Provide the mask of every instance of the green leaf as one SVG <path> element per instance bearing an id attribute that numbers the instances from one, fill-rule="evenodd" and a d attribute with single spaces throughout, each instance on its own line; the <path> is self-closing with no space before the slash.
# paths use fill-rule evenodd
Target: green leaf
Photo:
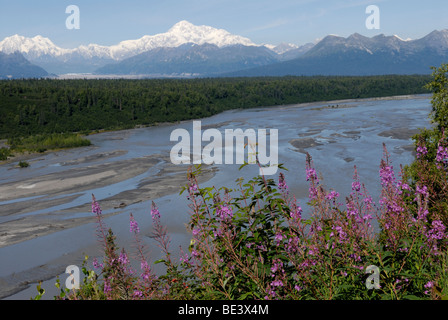
<path id="1" fill-rule="evenodd" d="M 229 278 L 228 276 L 227 280 L 226 278 L 223 284 L 223 288 L 225 288 L 228 282 L 232 277 L 231 275 Z"/>
<path id="2" fill-rule="evenodd" d="M 406 295 L 402 297 L 403 299 L 410 300 L 421 300 L 423 299 L 414 295 Z"/>
<path id="3" fill-rule="evenodd" d="M 162 263 L 166 262 L 165 259 L 160 259 L 158 260 L 157 260 L 153 263 L 156 264 Z"/>
<path id="4" fill-rule="evenodd" d="M 252 297 L 255 295 L 251 292 L 247 292 L 245 293 L 238 298 L 238 300 L 244 300 L 248 298 L 248 297 Z"/>

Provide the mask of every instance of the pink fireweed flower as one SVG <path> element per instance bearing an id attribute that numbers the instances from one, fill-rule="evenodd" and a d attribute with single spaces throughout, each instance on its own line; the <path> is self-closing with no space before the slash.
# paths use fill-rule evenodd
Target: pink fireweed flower
<path id="1" fill-rule="evenodd" d="M 280 173 L 279 175 L 279 179 L 278 186 L 280 190 L 286 192 L 288 191 L 288 187 L 285 181 L 285 178 L 283 173 Z"/>
<path id="2" fill-rule="evenodd" d="M 370 205 L 374 204 L 373 200 L 371 196 L 366 196 L 363 201 L 364 201 L 365 204 L 370 206 Z"/>
<path id="3" fill-rule="evenodd" d="M 347 217 L 354 216 L 352 217 L 357 217 L 359 215 L 358 210 L 355 205 L 356 204 L 351 201 L 350 201 L 346 203 L 347 211 Z"/>
<path id="4" fill-rule="evenodd" d="M 282 281 L 280 280 L 276 280 L 271 282 L 271 286 L 276 287 L 282 286 L 284 285 Z"/>
<path id="5" fill-rule="evenodd" d="M 373 218 L 371 214 L 367 214 L 363 216 L 363 220 L 366 221 L 374 219 Z"/>
<path id="6" fill-rule="evenodd" d="M 190 184 L 189 191 L 193 193 L 197 191 L 198 189 L 198 188 L 197 184 L 192 184 L 191 186 Z"/>
<path id="7" fill-rule="evenodd" d="M 416 193 L 418 193 L 425 197 L 427 197 L 429 195 L 428 191 L 427 186 L 420 187 L 417 183 L 416 188 Z"/>
<path id="8" fill-rule="evenodd" d="M 423 210 L 424 209 L 419 209 L 417 216 L 417 219 L 420 220 L 425 221 L 426 223 L 427 219 L 428 218 L 426 218 L 429 213 L 427 209 Z"/>
<path id="9" fill-rule="evenodd" d="M 125 252 L 123 251 L 122 251 L 119 256 L 118 260 L 122 265 L 126 265 L 128 262 L 128 258 Z"/>
<path id="10" fill-rule="evenodd" d="M 160 221 L 160 214 L 158 209 L 154 202 L 152 202 L 151 214 L 153 221 L 158 221 L 156 222 Z"/>
<path id="11" fill-rule="evenodd" d="M 109 281 L 105 281 L 104 284 L 104 292 L 106 295 L 112 291 L 112 289 L 110 285 Z M 106 280 L 108 280 L 107 278 Z"/>
<path id="12" fill-rule="evenodd" d="M 217 229 L 219 230 L 214 229 L 213 232 L 214 239 L 215 238 L 217 238 L 222 236 L 223 234 L 223 233 L 222 229 Z"/>
<path id="13" fill-rule="evenodd" d="M 332 191 L 328 194 L 327 194 L 326 198 L 329 200 L 337 199 L 339 197 L 339 193 L 335 191 Z"/>
<path id="14" fill-rule="evenodd" d="M 191 256 L 197 259 L 200 258 L 200 253 L 194 249 L 191 251 Z"/>
<path id="15" fill-rule="evenodd" d="M 97 258 L 94 258 L 93 261 L 93 267 L 96 269 L 103 268 L 103 264 L 98 262 Z"/>
<path id="16" fill-rule="evenodd" d="M 361 183 L 359 181 L 355 181 L 353 182 L 352 183 L 352 191 L 359 192 L 361 189 Z"/>
<path id="17" fill-rule="evenodd" d="M 233 212 L 231 208 L 225 205 L 220 205 L 218 209 L 216 211 L 217 216 L 222 220 L 228 220 L 232 218 L 233 216 Z"/>
<path id="18" fill-rule="evenodd" d="M 189 262 L 189 258 L 187 253 L 186 253 L 182 256 L 181 256 L 179 260 L 183 263 L 188 264 Z"/>
<path id="19" fill-rule="evenodd" d="M 316 170 L 312 167 L 312 161 L 311 157 L 307 152 L 306 167 L 306 180 L 310 182 L 309 191 L 309 196 L 310 200 L 316 200 L 318 195 L 318 191 L 317 187 L 319 184 L 319 180 L 317 176 Z"/>
<path id="20" fill-rule="evenodd" d="M 142 260 L 144 261 L 141 261 L 141 269 L 143 272 L 141 273 L 141 277 L 145 280 L 149 280 L 151 277 L 151 268 L 149 264 L 148 264 L 146 260 Z"/>
<path id="21" fill-rule="evenodd" d="M 309 198 L 312 200 L 317 199 L 318 192 L 317 188 L 310 186 L 309 189 Z"/>
<path id="22" fill-rule="evenodd" d="M 280 245 L 282 240 L 283 240 L 283 235 L 281 233 L 277 233 L 274 238 L 275 241 L 277 246 L 279 246 Z"/>
<path id="23" fill-rule="evenodd" d="M 421 158 L 426 155 L 427 155 L 428 151 L 426 147 L 427 146 L 418 146 L 416 150 L 417 152 L 417 158 Z"/>
<path id="24" fill-rule="evenodd" d="M 384 186 L 388 185 L 395 182 L 395 178 L 393 168 L 393 166 L 390 166 L 385 163 L 383 159 L 382 161 L 380 171 L 381 185 Z"/>
<path id="25" fill-rule="evenodd" d="M 404 190 L 405 190 L 409 192 L 411 191 L 411 190 L 410 186 L 406 183 L 401 181 L 398 181 L 397 184 L 397 193 L 401 195 L 401 193 L 402 195 Z"/>
<path id="26" fill-rule="evenodd" d="M 313 180 L 317 182 L 318 182 L 318 179 L 317 174 L 315 169 L 311 167 L 308 167 L 306 170 L 306 180 L 308 181 Z"/>
<path id="27" fill-rule="evenodd" d="M 279 259 L 275 259 L 271 268 L 271 272 L 272 272 L 271 276 L 274 277 L 276 272 L 280 270 L 281 272 L 285 271 L 283 269 L 283 264 L 281 260 Z"/>
<path id="28" fill-rule="evenodd" d="M 336 226 L 335 229 L 337 232 L 339 236 L 339 240 L 342 242 L 346 240 L 347 238 L 346 239 L 347 234 L 343 231 L 342 227 L 338 226 Z"/>
<path id="29" fill-rule="evenodd" d="M 133 233 L 139 233 L 140 231 L 137 221 L 135 220 L 131 212 L 130 217 L 130 232 Z"/>
<path id="30" fill-rule="evenodd" d="M 93 195 L 92 196 L 92 213 L 96 214 L 97 215 L 101 215 L 102 213 L 101 207 L 100 206 Z"/>
<path id="31" fill-rule="evenodd" d="M 436 161 L 438 162 L 442 162 L 446 159 L 448 158 L 448 147 L 444 147 L 439 145 L 438 150 L 437 148 Z"/>
<path id="32" fill-rule="evenodd" d="M 431 289 L 433 286 L 433 282 L 431 281 L 429 281 L 423 286 L 427 289 Z M 424 291 L 424 294 L 429 294 L 429 290 L 425 290 L 427 291 Z"/>
<path id="33" fill-rule="evenodd" d="M 446 228 L 442 221 L 438 220 L 434 220 L 431 225 L 432 225 L 432 228 L 428 231 L 427 236 L 429 240 L 440 240 L 445 238 L 446 237 L 445 230 Z"/>
<path id="34" fill-rule="evenodd" d="M 295 220 L 300 220 L 301 218 L 302 211 L 303 211 L 301 207 L 296 205 L 294 205 L 290 213 L 291 218 Z"/>

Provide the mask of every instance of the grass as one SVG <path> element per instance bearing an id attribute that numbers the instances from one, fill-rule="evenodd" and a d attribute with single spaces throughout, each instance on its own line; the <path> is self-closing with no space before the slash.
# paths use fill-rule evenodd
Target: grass
<path id="1" fill-rule="evenodd" d="M 60 134 L 54 133 L 52 134 L 43 134 L 26 137 L 12 138 L 8 139 L 8 143 L 10 147 L 10 152 L 37 152 L 41 153 L 50 150 L 72 148 L 87 146 L 91 146 L 91 141 L 87 139 L 78 134 L 74 133 L 62 133 Z M 5 151 L 4 154 L 8 154 Z"/>

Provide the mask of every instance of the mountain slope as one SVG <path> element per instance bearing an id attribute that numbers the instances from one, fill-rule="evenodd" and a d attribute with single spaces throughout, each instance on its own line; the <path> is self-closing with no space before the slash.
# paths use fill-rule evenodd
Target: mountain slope
<path id="1" fill-rule="evenodd" d="M 257 66 L 270 64 L 278 61 L 277 55 L 266 47 L 246 46 L 239 44 L 222 47 L 212 44 L 205 44 L 199 45 L 192 43 L 188 43 L 174 48 L 157 48 L 124 60 L 118 63 L 106 65 L 95 72 L 99 74 L 133 74 L 156 75 L 194 75 L 199 76 L 216 75 L 225 72 L 241 70 Z"/>
<path id="2" fill-rule="evenodd" d="M 402 40 L 397 36 L 391 36 L 379 35 L 369 38 L 356 33 L 346 38 L 332 35 L 327 36 L 304 54 L 298 58 L 270 65 L 227 74 L 226 76 L 272 76 L 295 75 L 369 75 L 392 74 L 427 74 L 431 72 L 430 66 L 437 66 L 448 61 L 448 30 L 434 31 L 421 39 L 409 41 Z"/>
<path id="3" fill-rule="evenodd" d="M 45 70 L 31 63 L 23 57 L 23 55 L 17 52 L 9 54 L 7 54 L 0 52 L 0 79 L 28 78 L 38 78 L 47 76 L 48 74 Z"/>

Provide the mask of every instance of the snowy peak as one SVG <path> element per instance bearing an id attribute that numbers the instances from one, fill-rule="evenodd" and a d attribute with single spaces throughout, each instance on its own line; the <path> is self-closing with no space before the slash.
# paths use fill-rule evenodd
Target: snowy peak
<path id="1" fill-rule="evenodd" d="M 155 35 L 152 39 L 157 40 L 163 39 L 166 43 L 159 47 L 172 47 L 181 45 L 187 43 L 193 43 L 199 45 L 207 43 L 217 45 L 215 46 L 222 47 L 232 45 L 236 45 L 257 46 L 250 39 L 240 36 L 234 35 L 223 29 L 217 29 L 210 26 L 197 26 L 185 20 L 184 20 L 177 23 L 164 34 Z"/>
<path id="2" fill-rule="evenodd" d="M 291 50 L 297 49 L 298 47 L 297 45 L 290 43 L 285 43 L 283 42 L 276 46 L 271 49 L 272 50 L 277 53 L 280 54 L 286 53 L 287 52 Z"/>
<path id="3" fill-rule="evenodd" d="M 174 33 L 177 32 L 181 32 L 181 33 L 186 30 L 191 30 L 191 29 L 196 27 L 195 25 L 186 20 L 181 20 L 183 21 L 180 21 L 171 27 L 168 31 L 170 34 L 170 32 Z"/>
<path id="4" fill-rule="evenodd" d="M 82 45 L 74 49 L 65 49 L 57 46 L 48 39 L 39 35 L 32 38 L 27 38 L 22 36 L 16 35 L 6 38 L 0 42 L 0 51 L 6 53 L 10 53 L 18 51 L 26 55 L 27 58 L 34 59 L 38 58 L 44 55 L 50 55 L 54 57 L 60 57 L 64 55 L 78 55 L 87 59 L 96 58 L 119 60 L 157 48 L 166 47 L 177 47 L 187 43 L 191 43 L 201 45 L 206 43 L 215 45 L 221 47 L 238 44 L 248 46 L 257 46 L 249 39 L 238 35 L 234 35 L 223 29 L 218 29 L 208 26 L 197 26 L 184 20 L 177 23 L 166 32 L 154 35 L 147 35 L 135 40 L 126 40 L 111 46 L 103 46 L 96 44 Z"/>
<path id="5" fill-rule="evenodd" d="M 50 55 L 57 56 L 66 53 L 70 51 L 69 49 L 63 49 L 58 47 L 49 39 L 38 35 L 32 38 L 28 38 L 17 34 L 10 37 L 6 37 L 3 41 L 0 41 L 0 51 L 9 54 L 18 51 L 32 57 L 35 57 L 43 55 Z"/>

